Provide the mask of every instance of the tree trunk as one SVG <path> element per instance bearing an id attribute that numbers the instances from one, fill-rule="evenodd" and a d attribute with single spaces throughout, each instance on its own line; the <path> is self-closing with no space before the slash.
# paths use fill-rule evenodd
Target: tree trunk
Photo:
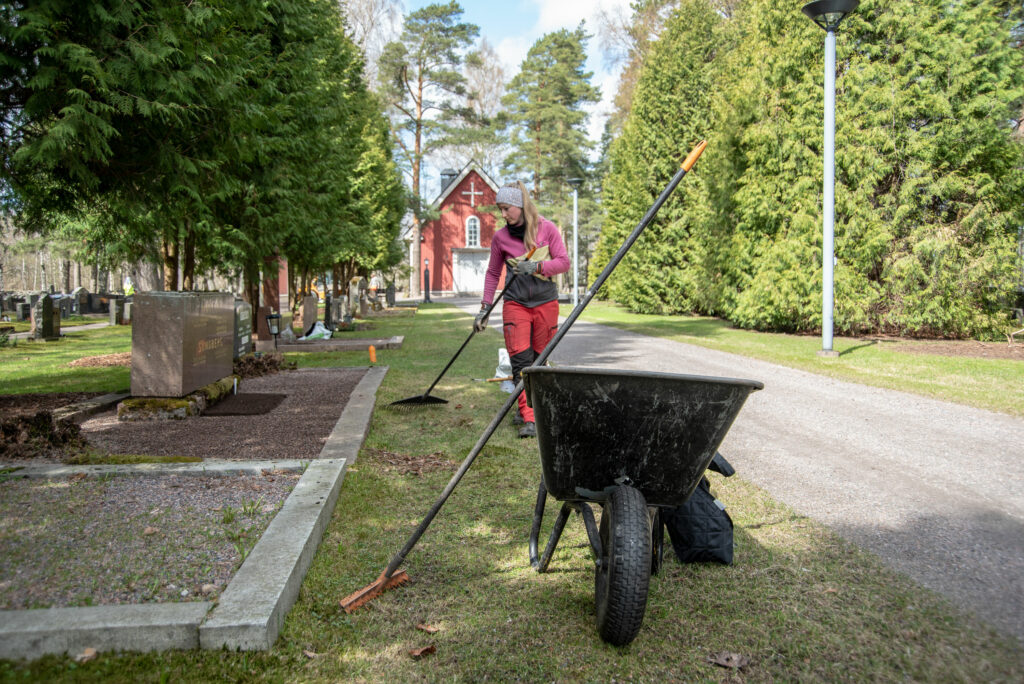
<path id="1" fill-rule="evenodd" d="M 170 238 L 166 235 L 164 235 L 161 246 L 161 255 L 163 263 L 163 272 L 164 290 L 169 292 L 178 290 L 178 280 L 177 280 L 179 261 L 179 256 L 178 245 L 176 237 Z"/>
<path id="2" fill-rule="evenodd" d="M 252 332 L 254 335 L 257 329 L 256 323 L 257 321 L 257 311 L 260 305 L 259 300 L 260 274 L 259 267 L 252 261 L 246 263 L 243 268 L 242 287 L 242 299 L 251 305 L 251 318 Z"/>
<path id="3" fill-rule="evenodd" d="M 195 289 L 195 234 L 191 222 L 186 222 L 184 244 L 183 248 L 182 283 L 182 289 L 185 291 L 191 291 Z"/>

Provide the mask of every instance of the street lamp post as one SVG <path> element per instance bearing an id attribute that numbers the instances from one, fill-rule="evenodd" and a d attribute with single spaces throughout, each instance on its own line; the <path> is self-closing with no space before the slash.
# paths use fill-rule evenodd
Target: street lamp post
<path id="1" fill-rule="evenodd" d="M 578 190 L 584 179 L 580 178 L 570 178 L 566 180 L 573 187 L 573 255 L 572 259 L 573 273 L 573 283 L 572 304 L 575 309 L 578 301 Z"/>
<path id="2" fill-rule="evenodd" d="M 823 234 L 822 349 L 817 353 L 821 356 L 839 356 L 833 349 L 834 270 L 834 157 L 835 135 L 835 32 L 843 18 L 859 6 L 859 0 L 818 0 L 804 5 L 801 11 L 825 31 L 824 139 L 823 224 Z"/>

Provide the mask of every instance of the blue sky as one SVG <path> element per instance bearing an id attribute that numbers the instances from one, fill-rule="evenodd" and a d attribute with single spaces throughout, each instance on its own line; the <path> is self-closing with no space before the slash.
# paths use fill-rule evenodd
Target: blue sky
<path id="1" fill-rule="evenodd" d="M 506 0 L 500 3 L 493 0 L 459 0 L 464 11 L 462 20 L 478 25 L 482 34 L 496 50 L 503 60 L 508 78 L 514 76 L 532 44 L 544 34 L 564 28 L 573 29 L 584 19 L 588 32 L 593 35 L 588 44 L 587 70 L 594 72 L 592 83 L 602 89 L 603 102 L 590 109 L 589 131 L 592 139 L 599 139 L 614 91 L 617 73 L 607 68 L 601 53 L 597 32 L 596 16 L 600 8 L 611 11 L 622 9 L 628 11 L 629 0 Z M 404 0 L 406 12 L 426 6 L 438 0 Z"/>

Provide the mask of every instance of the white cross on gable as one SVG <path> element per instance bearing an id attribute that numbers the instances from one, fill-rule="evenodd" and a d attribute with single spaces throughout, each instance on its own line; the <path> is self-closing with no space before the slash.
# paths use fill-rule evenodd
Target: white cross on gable
<path id="1" fill-rule="evenodd" d="M 482 197 L 484 193 L 481 191 L 475 191 L 475 181 L 471 181 L 471 186 L 470 191 L 463 191 L 462 194 L 470 196 L 470 202 L 471 206 L 475 208 L 476 204 L 475 195 L 479 195 Z"/>

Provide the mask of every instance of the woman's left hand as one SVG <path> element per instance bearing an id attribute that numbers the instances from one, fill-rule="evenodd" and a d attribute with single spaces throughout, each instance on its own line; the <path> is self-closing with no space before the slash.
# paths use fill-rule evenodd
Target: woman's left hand
<path id="1" fill-rule="evenodd" d="M 514 267 L 513 272 L 519 275 L 533 275 L 538 269 L 541 262 L 526 260 L 520 260 Z"/>

